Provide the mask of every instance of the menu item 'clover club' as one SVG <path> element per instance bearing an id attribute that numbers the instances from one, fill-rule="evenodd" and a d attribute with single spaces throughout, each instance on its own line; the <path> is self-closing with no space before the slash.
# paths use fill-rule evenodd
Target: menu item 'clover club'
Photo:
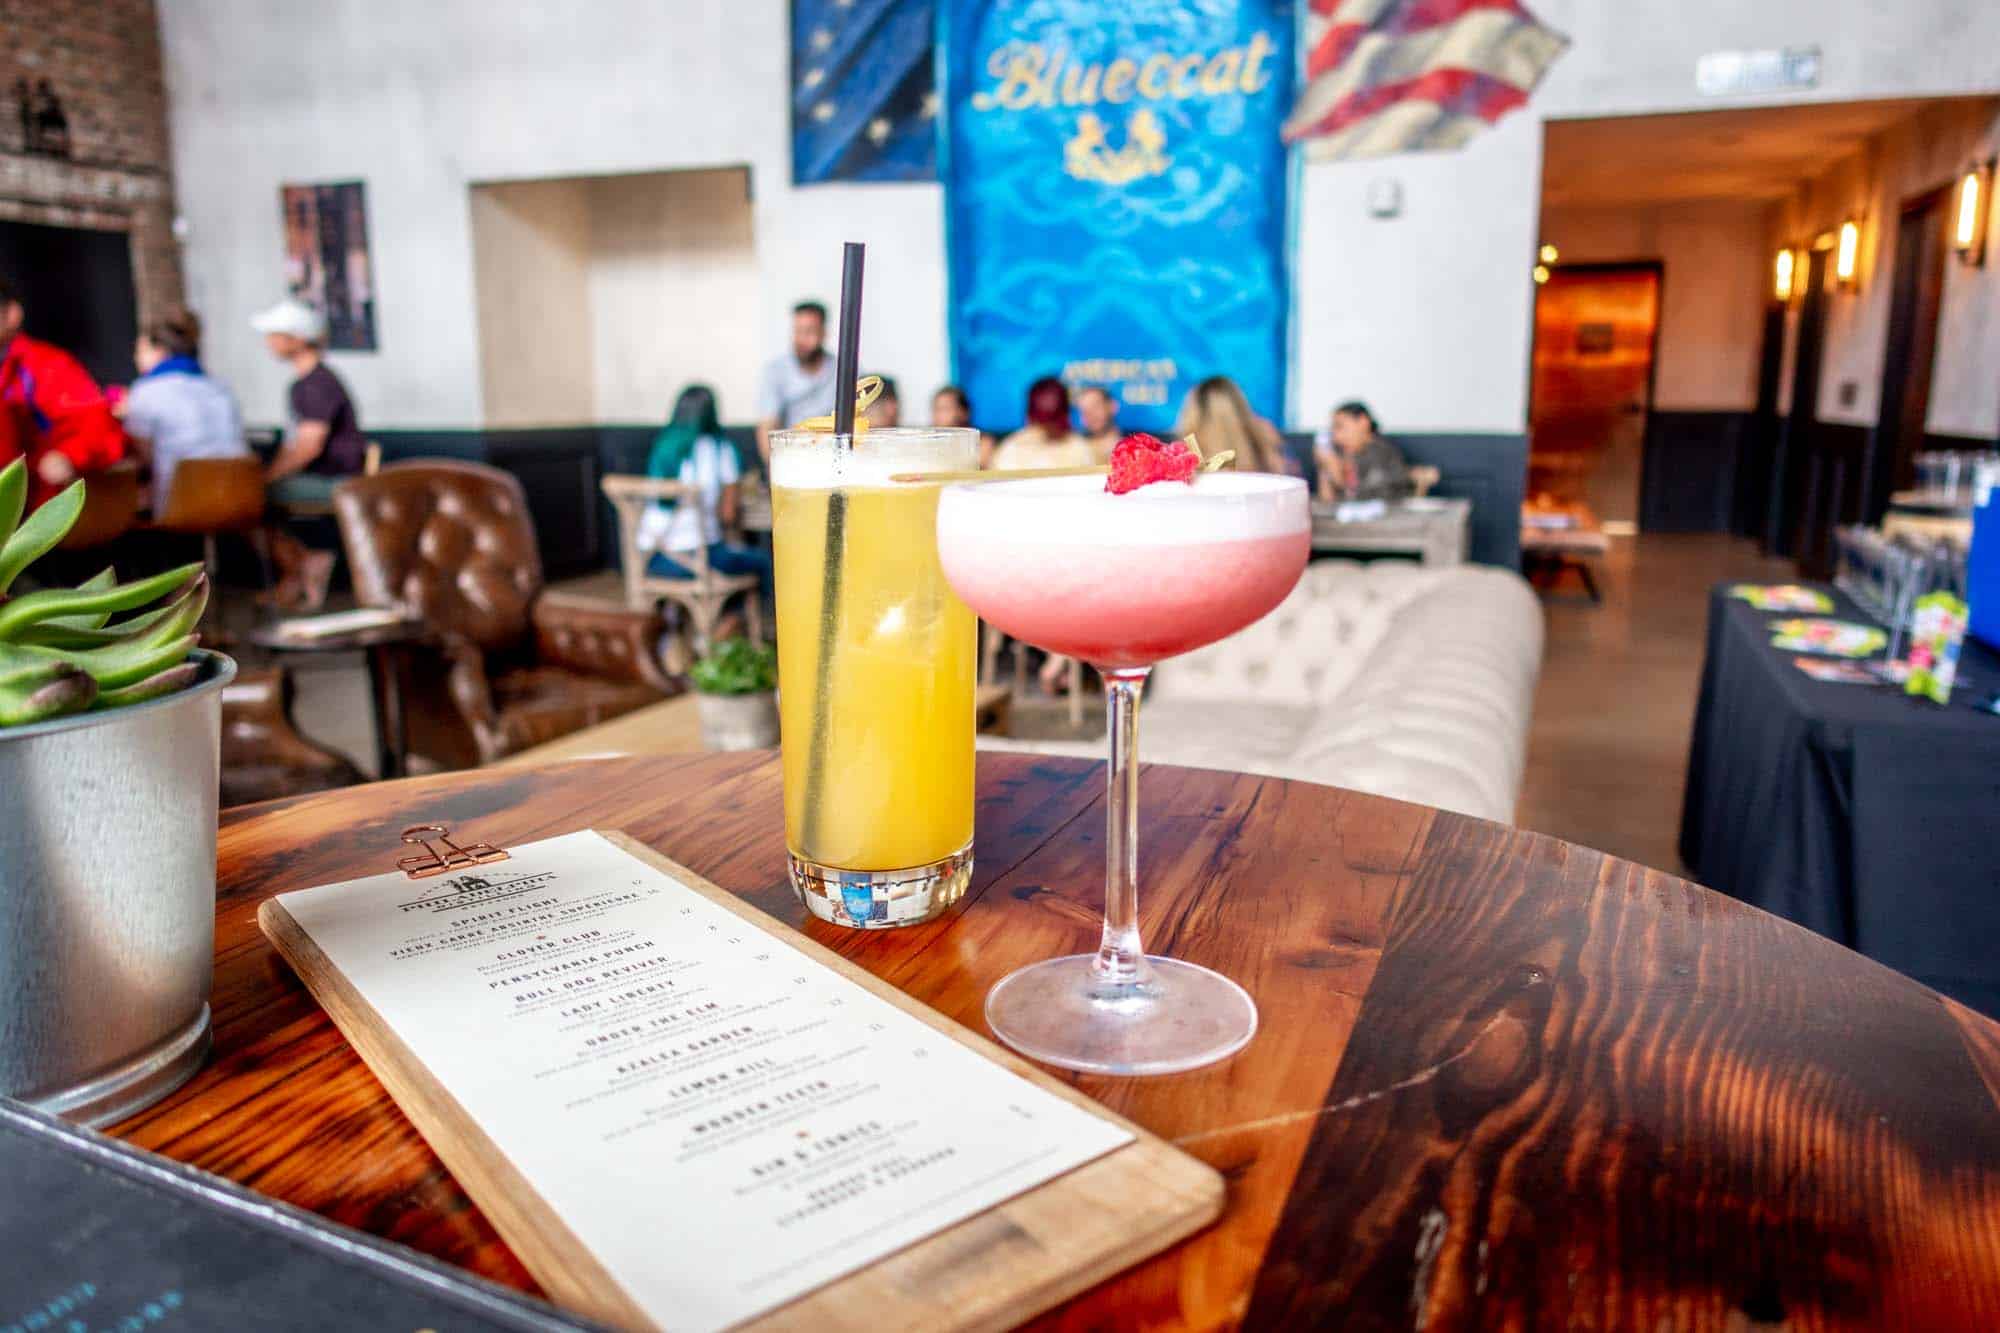
<path id="1" fill-rule="evenodd" d="M 0 728 L 42 721 L 95 708 L 112 708 L 164 696 L 194 684 L 202 665 L 191 657 L 209 591 L 200 564 L 191 564 L 121 586 L 109 568 L 72 589 L 48 589 L 10 598 L 7 591 L 25 568 L 60 542 L 84 510 L 85 483 L 79 479 L 22 521 L 27 491 L 26 461 L 18 459 L 0 471 Z M 111 624 L 111 616 L 149 606 L 154 608 Z"/>

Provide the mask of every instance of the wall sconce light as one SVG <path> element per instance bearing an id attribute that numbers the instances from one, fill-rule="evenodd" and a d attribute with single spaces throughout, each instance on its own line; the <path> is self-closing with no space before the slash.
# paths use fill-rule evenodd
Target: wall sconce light
<path id="1" fill-rule="evenodd" d="M 1558 262 L 1560 252 L 1555 245 L 1548 243 L 1543 243 L 1540 247 L 1538 256 L 1541 264 L 1550 267 Z"/>
<path id="2" fill-rule="evenodd" d="M 1852 289 L 1858 285 L 1857 276 L 1859 237 L 1859 223 L 1851 218 L 1841 222 L 1838 232 L 1834 272 L 1838 282 L 1843 288 Z"/>
<path id="3" fill-rule="evenodd" d="M 1991 203 L 1994 163 L 1990 158 L 1986 163 L 1974 165 L 1967 170 L 1959 182 L 1953 215 L 1952 246 L 1961 261 L 1975 267 L 1983 266 Z"/>
<path id="4" fill-rule="evenodd" d="M 1539 286 L 1547 283 L 1551 275 L 1551 270 L 1547 265 L 1538 263 L 1533 269 L 1532 274 L 1534 283 Z"/>
<path id="5" fill-rule="evenodd" d="M 1790 248 L 1785 248 L 1776 253 L 1773 290 L 1775 299 L 1780 302 L 1789 302 L 1793 296 L 1796 262 L 1795 252 Z"/>

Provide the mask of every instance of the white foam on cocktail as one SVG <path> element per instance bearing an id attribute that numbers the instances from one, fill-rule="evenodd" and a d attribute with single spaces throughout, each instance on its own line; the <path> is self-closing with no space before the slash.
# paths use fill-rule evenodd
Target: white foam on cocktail
<path id="1" fill-rule="evenodd" d="M 1199 476 L 1194 484 L 1160 481 L 1121 495 L 1106 492 L 1104 478 L 1093 476 L 968 483 L 946 488 L 940 515 L 940 538 L 948 543 L 960 540 L 1034 544 L 1128 546 L 1174 546 L 1275 537 L 1298 531 L 1307 522 L 1302 493 L 1296 480 L 1271 474 L 1223 471 Z"/>
<path id="2" fill-rule="evenodd" d="M 970 429 L 913 429 L 907 430 L 872 430 L 858 437 L 852 448 L 837 448 L 832 434 L 819 433 L 807 438 L 782 436 L 774 443 L 770 463 L 771 485 L 801 490 L 890 485 L 893 475 L 965 469 L 975 466 L 978 434 Z"/>

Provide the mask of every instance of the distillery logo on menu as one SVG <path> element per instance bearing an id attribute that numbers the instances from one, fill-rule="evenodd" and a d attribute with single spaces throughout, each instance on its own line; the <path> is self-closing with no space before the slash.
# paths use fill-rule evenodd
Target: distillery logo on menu
<path id="1" fill-rule="evenodd" d="M 473 874 L 463 874 L 432 881 L 419 881 L 423 886 L 414 898 L 396 904 L 398 912 L 436 912 L 461 910 L 469 906 L 500 902 L 524 894 L 549 888 L 557 877 L 552 871 L 504 878 L 496 878 Z"/>

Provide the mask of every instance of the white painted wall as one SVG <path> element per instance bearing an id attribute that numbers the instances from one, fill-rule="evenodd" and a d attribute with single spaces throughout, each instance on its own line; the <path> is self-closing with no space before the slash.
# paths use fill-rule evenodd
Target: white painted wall
<path id="1" fill-rule="evenodd" d="M 160 13 L 180 202 L 190 227 L 185 255 L 190 300 L 209 320 L 209 363 L 234 384 L 251 420 L 277 420 L 283 411 L 285 369 L 270 362 L 243 321 L 283 291 L 277 188 L 286 181 L 366 180 L 378 287 L 379 353 L 331 357 L 357 395 L 366 425 L 460 427 L 483 421 L 469 185 L 745 164 L 751 170 L 759 282 L 750 317 L 762 359 L 783 347 L 790 304 L 804 296 L 837 297 L 841 240 L 870 242 L 865 360 L 898 370 L 913 387 L 942 382 L 946 372 L 941 189 L 935 185 L 791 188 L 789 163 L 787 6 L 777 2 L 594 0 L 588 6 L 495 6 L 482 0 L 339 0 L 338 4 L 273 6 L 258 0 L 163 0 Z M 641 395 L 627 375 L 604 386 L 619 404 Z M 662 411 L 648 384 L 646 420 Z"/>
<path id="2" fill-rule="evenodd" d="M 1524 115 L 1513 117 L 1457 154 L 1421 154 L 1382 161 L 1314 165 L 1301 172 L 1295 276 L 1295 357 L 1291 378 L 1290 426 L 1317 429 L 1340 400 L 1364 399 L 1389 433 L 1525 430 L 1541 144 L 1540 123 Z M 1371 218 L 1364 203 L 1368 184 L 1384 177 L 1399 181 L 1404 195 L 1400 216 Z"/>
<path id="3" fill-rule="evenodd" d="M 366 179 L 378 276 L 381 354 L 335 357 L 374 425 L 464 425 L 482 419 L 467 186 L 474 182 L 748 164 L 755 196 L 760 354 L 781 347 L 787 306 L 802 295 L 835 296 L 840 239 L 871 242 L 863 362 L 901 377 L 906 398 L 918 402 L 947 372 L 942 194 L 937 185 L 792 188 L 789 184 L 786 13 L 782 0 L 594 0 L 590 5 L 497 7 L 479 0 L 340 0 L 339 4 L 272 6 L 259 0 L 160 0 L 179 198 L 192 227 L 187 248 L 188 289 L 215 332 L 210 361 L 233 380 L 252 418 L 277 416 L 285 381 L 240 323 L 281 288 L 277 186 L 286 181 Z M 1534 0 L 1535 12 L 1574 40 L 1534 103 L 1460 154 L 1305 167 L 1300 180 L 1292 424 L 1314 424 L 1340 395 L 1368 396 L 1393 430 L 1524 430 L 1542 118 L 1720 107 L 1693 91 L 1694 60 L 1712 48 L 1820 44 L 1825 56 L 1821 85 L 1802 101 L 2000 91 L 2000 5 L 1988 0 L 1621 0 Z M 1362 189 L 1379 175 L 1404 183 L 1404 215 L 1384 222 L 1366 217 Z"/>
<path id="4" fill-rule="evenodd" d="M 1769 205 L 1753 202 L 1705 201 L 1633 208 L 1574 208 L 1545 212 L 1540 237 L 1558 247 L 1562 263 L 1655 260 L 1663 262 L 1663 288 L 1653 402 L 1660 410 L 1747 411 L 1755 407 L 1763 315 L 1769 286 Z"/>

